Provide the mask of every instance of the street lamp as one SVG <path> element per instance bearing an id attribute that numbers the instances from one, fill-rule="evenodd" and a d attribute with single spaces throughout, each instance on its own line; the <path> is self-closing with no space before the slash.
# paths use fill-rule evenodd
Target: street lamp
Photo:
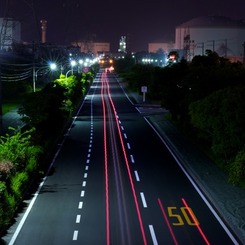
<path id="1" fill-rule="evenodd" d="M 73 70 L 68 70 L 66 73 L 66 80 L 67 82 L 68 73 L 71 72 L 72 72 L 73 75 Z"/>
<path id="2" fill-rule="evenodd" d="M 66 82 L 67 80 L 67 78 L 70 71 L 73 76 L 73 67 L 77 65 L 76 61 L 74 60 L 73 59 L 70 63 L 71 65 L 71 69 L 66 72 L 66 77 L 65 75 L 66 78 Z"/>
<path id="3" fill-rule="evenodd" d="M 72 76 L 73 74 L 73 68 L 76 64 L 76 62 L 77 61 L 73 60 L 71 62 L 71 66 Z"/>
<path id="4" fill-rule="evenodd" d="M 46 69 L 47 71 L 47 67 L 42 67 L 36 70 L 35 67 L 35 65 L 33 65 L 33 92 L 37 91 L 36 90 L 37 75 L 40 70 L 44 70 Z M 57 66 L 55 63 L 50 63 L 49 67 L 51 71 L 52 70 L 56 70 Z"/>

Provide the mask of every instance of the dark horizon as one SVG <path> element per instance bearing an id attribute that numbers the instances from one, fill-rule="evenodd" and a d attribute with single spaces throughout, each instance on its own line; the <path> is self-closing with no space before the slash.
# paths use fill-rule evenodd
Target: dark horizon
<path id="1" fill-rule="evenodd" d="M 222 4 L 209 0 L 202 4 L 198 3 L 194 0 L 189 0 L 179 3 L 175 0 L 166 3 L 160 0 L 151 1 L 150 3 L 137 1 L 132 2 L 124 1 L 122 5 L 115 5 L 114 1 L 83 2 L 80 0 L 55 0 L 49 1 L 45 0 L 41 1 L 29 0 L 2 0 L 2 5 L 0 2 L 0 17 L 11 17 L 21 21 L 22 41 L 31 42 L 41 40 L 41 33 L 40 20 L 45 19 L 47 22 L 47 42 L 59 45 L 68 45 L 72 42 L 92 39 L 96 42 L 109 42 L 111 47 L 111 51 L 114 52 L 118 50 L 120 37 L 123 36 L 129 37 L 129 44 L 132 51 L 144 51 L 148 49 L 148 43 L 153 42 L 163 42 L 174 41 L 175 33 L 175 27 L 191 19 L 202 16 L 218 15 L 229 17 L 233 19 L 245 19 L 245 15 L 244 10 L 245 4 L 244 0 L 234 0 L 232 6 L 228 0 L 223 1 Z"/>

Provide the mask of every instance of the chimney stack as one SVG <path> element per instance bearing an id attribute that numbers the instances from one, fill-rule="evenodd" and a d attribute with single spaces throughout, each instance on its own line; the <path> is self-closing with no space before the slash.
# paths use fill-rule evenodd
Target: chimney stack
<path id="1" fill-rule="evenodd" d="M 41 25 L 41 29 L 42 33 L 41 39 L 42 38 L 41 42 L 44 43 L 46 43 L 46 35 L 47 25 L 47 21 L 46 20 L 42 20 L 40 21 Z"/>

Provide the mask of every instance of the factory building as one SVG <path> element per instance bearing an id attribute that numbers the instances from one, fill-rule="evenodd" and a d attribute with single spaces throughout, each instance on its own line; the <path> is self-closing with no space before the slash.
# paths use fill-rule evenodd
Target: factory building
<path id="1" fill-rule="evenodd" d="M 232 61 L 243 61 L 244 55 L 245 31 L 245 20 L 234 20 L 227 17 L 217 16 L 209 16 L 205 17 L 201 17 L 195 18 L 180 25 L 176 27 L 175 34 L 175 49 L 183 50 L 183 54 L 185 59 L 189 61 L 196 55 L 205 55 L 205 51 L 208 49 L 217 52 L 219 56 L 228 58 Z"/>
<path id="2" fill-rule="evenodd" d="M 15 43 L 19 43 L 21 40 L 21 26 L 20 22 L 15 20 L 11 18 L 0 18 L 0 50 L 2 50 L 6 51 L 11 49 L 14 42 Z"/>

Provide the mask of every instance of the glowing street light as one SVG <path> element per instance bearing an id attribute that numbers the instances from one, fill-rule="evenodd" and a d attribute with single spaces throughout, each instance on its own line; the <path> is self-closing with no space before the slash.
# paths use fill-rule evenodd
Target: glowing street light
<path id="1" fill-rule="evenodd" d="M 33 92 L 37 91 L 36 90 L 37 75 L 40 70 L 44 70 L 46 69 L 47 71 L 47 67 L 42 67 L 36 70 L 35 69 L 35 64 L 33 67 Z M 50 70 L 54 71 L 52 70 L 56 70 L 57 66 L 55 63 L 50 63 L 50 64 L 49 66 Z"/>
<path id="2" fill-rule="evenodd" d="M 77 65 L 75 64 L 77 64 L 75 60 L 72 60 L 71 63 L 71 71 L 73 76 L 73 67 Z"/>

